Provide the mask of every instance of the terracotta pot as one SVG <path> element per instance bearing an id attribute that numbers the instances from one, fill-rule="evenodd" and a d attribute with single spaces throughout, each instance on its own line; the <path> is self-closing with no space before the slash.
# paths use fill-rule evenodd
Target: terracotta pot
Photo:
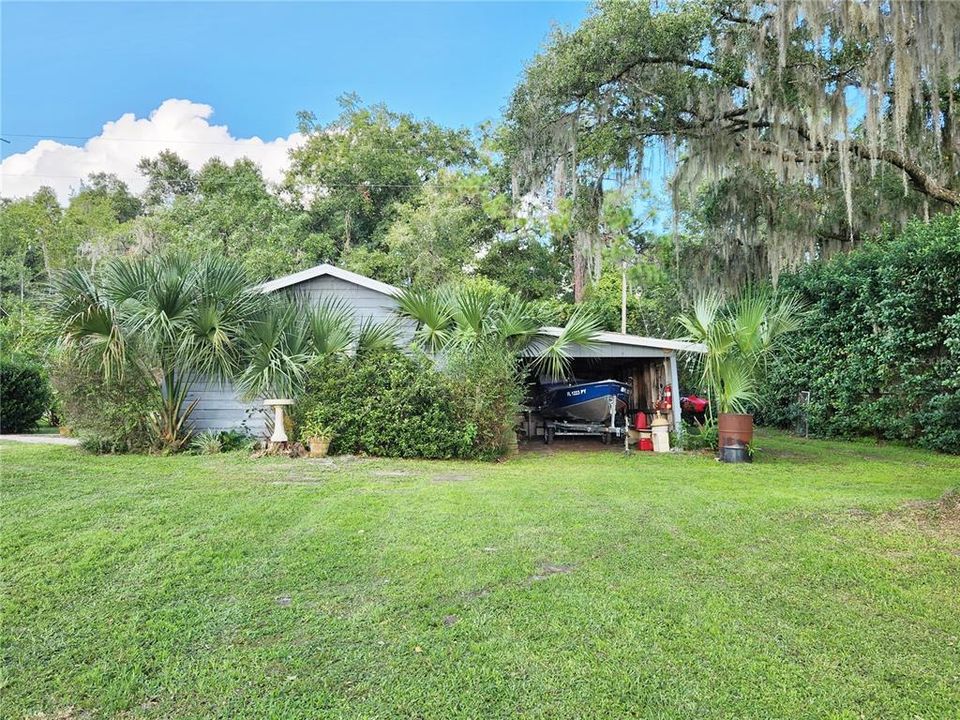
<path id="1" fill-rule="evenodd" d="M 331 437 L 324 437 L 311 437 L 309 440 L 309 457 L 320 458 L 326 457 L 331 441 Z"/>
<path id="2" fill-rule="evenodd" d="M 718 437 L 720 451 L 725 447 L 731 447 L 742 448 L 747 446 L 752 442 L 753 434 L 753 415 L 744 414 L 722 413 L 718 417 Z"/>

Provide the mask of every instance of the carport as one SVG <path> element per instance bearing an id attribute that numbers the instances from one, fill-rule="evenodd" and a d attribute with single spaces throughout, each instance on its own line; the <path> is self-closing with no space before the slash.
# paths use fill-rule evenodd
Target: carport
<path id="1" fill-rule="evenodd" d="M 575 346 L 570 350 L 572 378 L 582 382 L 598 380 L 617 380 L 625 383 L 631 387 L 631 401 L 627 413 L 642 412 L 653 413 L 665 387 L 671 386 L 673 394 L 671 418 L 673 429 L 680 430 L 680 392 L 677 361 L 677 352 L 705 352 L 706 348 L 702 344 L 610 332 L 601 332 L 596 345 L 591 347 Z M 539 334 L 546 339 L 559 337 L 563 328 L 546 326 L 540 329 Z M 531 357 L 536 353 L 535 344 L 529 351 Z"/>

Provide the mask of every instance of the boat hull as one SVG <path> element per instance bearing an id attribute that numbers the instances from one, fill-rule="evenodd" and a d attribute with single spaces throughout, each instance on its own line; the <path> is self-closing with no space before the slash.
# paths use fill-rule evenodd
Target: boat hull
<path id="1" fill-rule="evenodd" d="M 540 412 L 545 419 L 579 422 L 603 423 L 611 420 L 611 404 L 614 408 L 614 412 L 625 412 L 629 398 L 629 388 L 626 384 L 611 380 L 604 381 L 547 386 L 544 391 Z"/>

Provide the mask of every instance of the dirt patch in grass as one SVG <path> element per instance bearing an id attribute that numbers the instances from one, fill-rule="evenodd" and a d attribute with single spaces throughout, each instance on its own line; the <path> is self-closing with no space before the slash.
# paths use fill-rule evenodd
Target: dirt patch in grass
<path id="1" fill-rule="evenodd" d="M 35 714 L 24 716 L 29 720 L 82 720 L 93 716 L 87 711 L 82 711 L 72 706 L 68 706 L 54 711 L 50 713 L 40 712 Z"/>
<path id="2" fill-rule="evenodd" d="M 260 460 L 254 465 L 259 483 L 276 485 L 317 485 L 325 483 L 338 473 L 352 469 L 371 460 L 350 455 L 323 458 L 308 458 Z"/>
<path id="3" fill-rule="evenodd" d="M 574 571 L 575 567 L 571 565 L 544 563 L 539 566 L 537 573 L 530 576 L 529 581 L 534 582 L 544 580 L 554 575 L 563 574 L 568 574 Z"/>
<path id="4" fill-rule="evenodd" d="M 898 509 L 885 513 L 880 518 L 880 522 L 893 526 L 914 526 L 924 531 L 945 537 L 960 538 L 960 490 L 955 489 L 947 492 L 937 500 L 927 501 L 913 501 L 906 503 Z"/>
<path id="5" fill-rule="evenodd" d="M 431 476 L 431 481 L 440 483 L 451 482 L 461 482 L 475 479 L 475 475 L 466 473 L 442 472 Z"/>
<path id="6" fill-rule="evenodd" d="M 491 590 L 488 588 L 482 588 L 474 590 L 462 594 L 462 598 L 467 601 L 469 601 L 486 598 L 491 594 Z"/>
<path id="7" fill-rule="evenodd" d="M 893 510 L 877 512 L 858 507 L 850 508 L 840 513 L 831 513 L 823 515 L 810 515 L 806 517 L 816 517 L 823 522 L 828 523 L 861 522 L 870 524 L 882 531 L 917 531 L 943 538 L 960 538 L 960 488 L 948 491 L 936 500 L 918 500 L 905 502 Z M 960 548 L 956 551 L 960 554 Z"/>

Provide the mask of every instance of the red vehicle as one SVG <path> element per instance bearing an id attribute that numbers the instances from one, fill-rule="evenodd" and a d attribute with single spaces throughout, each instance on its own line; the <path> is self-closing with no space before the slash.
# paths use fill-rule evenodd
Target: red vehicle
<path id="1" fill-rule="evenodd" d="M 705 421 L 705 416 L 709 401 L 705 398 L 700 397 L 695 394 L 691 394 L 680 398 L 681 414 L 682 418 L 703 424 Z"/>

